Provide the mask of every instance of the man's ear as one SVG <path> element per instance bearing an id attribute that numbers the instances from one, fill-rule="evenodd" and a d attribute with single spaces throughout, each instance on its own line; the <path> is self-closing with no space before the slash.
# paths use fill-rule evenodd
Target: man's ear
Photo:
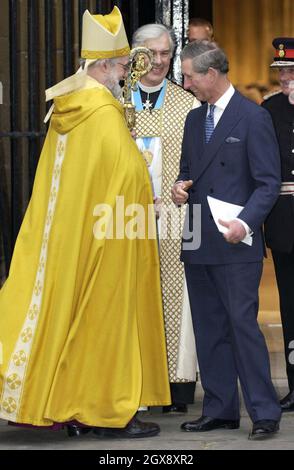
<path id="1" fill-rule="evenodd" d="M 216 80 L 218 74 L 217 70 L 213 69 L 215 68 L 210 67 L 207 72 L 211 83 L 214 83 Z"/>
<path id="2" fill-rule="evenodd" d="M 109 64 L 107 60 L 103 60 L 101 63 L 103 72 L 107 72 L 109 67 Z"/>

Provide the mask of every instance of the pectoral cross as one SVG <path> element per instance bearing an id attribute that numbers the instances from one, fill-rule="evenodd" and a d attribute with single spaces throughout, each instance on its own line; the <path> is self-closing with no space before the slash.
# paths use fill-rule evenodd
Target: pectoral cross
<path id="1" fill-rule="evenodd" d="M 151 111 L 152 107 L 153 107 L 153 103 L 148 99 L 146 99 L 146 100 L 143 104 L 143 105 L 144 110 L 148 110 Z"/>

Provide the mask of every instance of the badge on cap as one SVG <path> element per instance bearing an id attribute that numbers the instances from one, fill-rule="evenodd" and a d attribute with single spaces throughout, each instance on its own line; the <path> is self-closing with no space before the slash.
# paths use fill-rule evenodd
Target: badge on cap
<path id="1" fill-rule="evenodd" d="M 294 67 L 294 37 L 279 37 L 274 39 L 272 43 L 275 49 L 275 53 L 274 62 L 269 67 Z"/>
<path id="2" fill-rule="evenodd" d="M 281 58 L 285 57 L 284 44 L 279 44 L 279 53 L 278 53 L 280 58 Z"/>

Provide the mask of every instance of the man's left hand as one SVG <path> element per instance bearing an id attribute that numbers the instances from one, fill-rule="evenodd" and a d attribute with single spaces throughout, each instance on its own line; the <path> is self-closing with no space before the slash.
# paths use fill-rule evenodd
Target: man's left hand
<path id="1" fill-rule="evenodd" d="M 223 234 L 224 237 L 228 243 L 236 244 L 243 240 L 246 235 L 246 231 L 244 227 L 238 220 L 224 221 L 219 219 L 218 222 L 223 226 L 228 228 L 228 229 L 227 233 Z"/>

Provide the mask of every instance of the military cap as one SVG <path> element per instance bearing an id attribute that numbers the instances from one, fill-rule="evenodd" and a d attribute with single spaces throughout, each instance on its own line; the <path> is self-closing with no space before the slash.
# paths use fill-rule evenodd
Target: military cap
<path id="1" fill-rule="evenodd" d="M 274 39 L 272 43 L 275 49 L 276 49 L 276 53 L 274 58 L 274 62 L 269 67 L 289 67 L 294 66 L 294 38 L 284 37 L 279 37 Z"/>

